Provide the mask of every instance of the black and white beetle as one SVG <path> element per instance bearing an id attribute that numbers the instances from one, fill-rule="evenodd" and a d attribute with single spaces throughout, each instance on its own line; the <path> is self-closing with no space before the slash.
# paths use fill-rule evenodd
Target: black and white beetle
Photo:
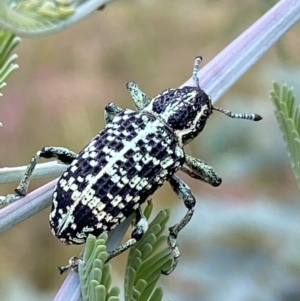
<path id="1" fill-rule="evenodd" d="M 202 57 L 196 57 L 193 72 L 193 76 L 196 86 L 177 89 L 167 89 L 150 100 L 134 82 L 127 83 L 127 88 L 130 93 L 138 112 L 127 109 L 123 110 L 115 104 L 111 103 L 106 107 L 105 112 L 106 127 L 96 135 L 82 151 L 78 154 L 61 147 L 45 147 L 33 157 L 19 185 L 13 194 L 0 198 L 0 204 L 9 203 L 21 197 L 26 195 L 31 175 L 39 158 L 55 158 L 69 166 L 59 179 L 53 194 L 53 201 L 50 216 L 50 227 L 53 234 L 62 242 L 68 244 L 81 244 L 85 242 L 89 233 L 98 236 L 103 232 L 112 230 L 133 213 L 136 215 L 132 238 L 109 254 L 110 259 L 123 252 L 138 241 L 148 229 L 147 221 L 143 215 L 140 206 L 160 187 L 167 181 L 178 196 L 185 204 L 187 212 L 180 222 L 169 229 L 168 244 L 172 250 L 173 260 L 172 265 L 169 270 L 162 273 L 168 275 L 176 268 L 180 255 L 177 243 L 177 237 L 182 228 L 190 221 L 194 211 L 195 199 L 189 187 L 179 178 L 175 175 L 176 171 L 181 170 L 194 178 L 216 186 L 221 185 L 221 179 L 210 165 L 185 153 L 183 147 L 200 134 L 213 110 L 220 111 L 230 117 L 257 121 L 263 118 L 256 114 L 235 114 L 229 111 L 213 107 L 210 98 L 200 87 L 197 75 Z M 62 272 L 69 267 L 74 267 L 71 259 L 71 265 L 61 268 Z"/>

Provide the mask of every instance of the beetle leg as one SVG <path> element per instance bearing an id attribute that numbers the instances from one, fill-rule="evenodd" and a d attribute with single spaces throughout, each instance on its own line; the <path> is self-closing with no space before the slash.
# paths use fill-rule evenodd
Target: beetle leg
<path id="1" fill-rule="evenodd" d="M 181 179 L 174 175 L 169 179 L 170 185 L 179 198 L 183 200 L 185 206 L 188 210 L 184 217 L 182 218 L 180 222 L 169 228 L 170 233 L 169 234 L 167 242 L 170 247 L 172 251 L 173 259 L 171 267 L 167 270 L 161 273 L 165 275 L 169 275 L 176 267 L 180 258 L 180 253 L 177 241 L 177 237 L 179 232 L 186 226 L 192 217 L 194 212 L 194 208 L 196 203 L 196 201 L 188 185 L 184 183 Z"/>
<path id="2" fill-rule="evenodd" d="M 107 253 L 109 254 L 108 258 L 106 262 L 110 260 L 116 256 L 122 253 L 141 239 L 145 232 L 147 231 L 148 227 L 148 223 L 146 218 L 142 212 L 140 206 L 136 211 L 136 216 L 134 224 L 134 228 L 131 235 L 131 239 L 130 239 L 122 245 L 120 246 L 116 249 Z"/>
<path id="3" fill-rule="evenodd" d="M 130 82 L 128 83 L 127 83 L 126 87 L 130 94 L 136 107 L 137 111 L 140 111 L 149 104 L 151 100 L 139 87 L 135 82 Z M 119 106 L 114 103 L 110 103 L 105 107 L 104 116 L 106 124 L 110 123 L 116 115 L 122 111 L 123 111 Z"/>
<path id="4" fill-rule="evenodd" d="M 117 114 L 123 111 L 117 104 L 113 103 L 109 103 L 105 108 L 104 113 L 104 117 L 106 124 L 110 123 Z"/>
<path id="5" fill-rule="evenodd" d="M 185 154 L 185 162 L 183 166 L 181 168 L 182 171 L 186 173 L 193 178 L 200 180 L 209 184 L 215 187 L 220 185 L 222 181 L 222 180 L 217 174 L 215 170 L 209 165 L 203 161 L 197 158 L 195 158 L 187 154 Z"/>
<path id="6" fill-rule="evenodd" d="M 69 264 L 67 265 L 58 267 L 58 269 L 60 272 L 60 274 L 62 274 L 70 269 L 73 271 L 78 272 L 78 268 L 79 260 L 82 260 L 82 257 L 80 256 L 76 257 L 76 256 L 69 258 Z"/>
<path id="7" fill-rule="evenodd" d="M 129 92 L 130 93 L 134 103 L 137 110 L 137 111 L 141 111 L 143 109 L 149 104 L 151 100 L 139 87 L 135 82 L 131 82 L 127 83 L 126 87 Z"/>
<path id="8" fill-rule="evenodd" d="M 31 176 L 40 157 L 48 159 L 55 158 L 59 161 L 67 165 L 71 163 L 77 155 L 77 154 L 63 147 L 44 147 L 42 150 L 38 151 L 34 157 L 31 160 L 25 171 L 23 176 L 18 186 L 15 190 L 16 194 L 10 194 L 4 197 L 0 197 L 0 205 L 8 204 L 13 202 L 21 197 L 24 197 L 27 193 L 28 188 L 30 181 Z"/>

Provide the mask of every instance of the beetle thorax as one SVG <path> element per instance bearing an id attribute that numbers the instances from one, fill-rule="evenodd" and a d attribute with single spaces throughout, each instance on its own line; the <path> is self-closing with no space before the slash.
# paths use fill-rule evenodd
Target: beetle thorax
<path id="1" fill-rule="evenodd" d="M 185 87 L 181 89 L 168 89 L 157 95 L 145 109 L 145 110 L 149 111 L 155 115 L 173 130 L 178 139 L 179 145 L 183 146 L 198 136 L 205 126 L 207 118 L 212 114 L 212 105 L 209 96 L 202 90 L 197 87 Z"/>

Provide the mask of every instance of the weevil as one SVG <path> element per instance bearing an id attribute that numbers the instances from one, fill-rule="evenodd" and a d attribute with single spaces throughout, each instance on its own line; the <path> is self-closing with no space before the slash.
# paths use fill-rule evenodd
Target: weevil
<path id="1" fill-rule="evenodd" d="M 230 117 L 258 121 L 262 119 L 258 114 L 237 114 L 213 106 L 210 97 L 201 89 L 197 75 L 202 58 L 198 56 L 195 60 L 193 71 L 193 78 L 195 85 L 176 89 L 167 89 L 151 99 L 133 82 L 128 82 L 127 87 L 137 110 L 122 109 L 113 103 L 108 104 L 104 112 L 106 127 L 97 134 L 79 154 L 62 147 L 45 147 L 36 153 L 28 166 L 22 179 L 14 194 L 1 198 L 2 203 L 8 203 L 26 195 L 30 178 L 39 158 L 55 158 L 69 166 L 59 179 L 54 191 L 50 217 L 50 228 L 53 234 L 62 242 L 66 244 L 83 244 L 90 233 L 97 236 L 103 232 L 112 230 L 132 214 L 136 213 L 131 239 L 108 254 L 110 259 L 125 251 L 139 240 L 147 230 L 148 224 L 141 210 L 141 205 L 152 196 L 154 192 L 166 182 L 170 184 L 173 190 L 183 202 L 187 211 L 181 220 L 169 229 L 167 242 L 172 251 L 173 260 L 170 269 L 161 272 L 167 276 L 176 268 L 180 255 L 177 239 L 178 234 L 188 223 L 192 217 L 196 202 L 191 190 L 175 173 L 179 170 L 183 171 L 193 178 L 207 183 L 213 186 L 221 185 L 221 179 L 212 167 L 200 159 L 192 157 L 184 151 L 184 146 L 200 134 L 213 110 L 221 112 Z M 70 259 L 70 265 L 61 268 L 62 272 L 70 267 L 75 269 L 76 257 Z"/>

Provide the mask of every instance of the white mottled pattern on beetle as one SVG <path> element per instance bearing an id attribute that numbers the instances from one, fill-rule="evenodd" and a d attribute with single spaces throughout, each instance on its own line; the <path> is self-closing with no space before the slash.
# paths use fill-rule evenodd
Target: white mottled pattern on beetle
<path id="1" fill-rule="evenodd" d="M 51 212 L 50 225 L 53 233 L 63 242 L 70 244 L 79 244 L 84 242 L 89 234 L 99 235 L 102 231 L 111 231 L 143 203 L 172 175 L 184 164 L 184 151 L 178 145 L 175 135 L 162 121 L 148 113 L 137 113 L 130 110 L 126 110 L 119 114 L 81 151 L 62 176 L 57 184 L 53 197 L 53 203 Z"/>

